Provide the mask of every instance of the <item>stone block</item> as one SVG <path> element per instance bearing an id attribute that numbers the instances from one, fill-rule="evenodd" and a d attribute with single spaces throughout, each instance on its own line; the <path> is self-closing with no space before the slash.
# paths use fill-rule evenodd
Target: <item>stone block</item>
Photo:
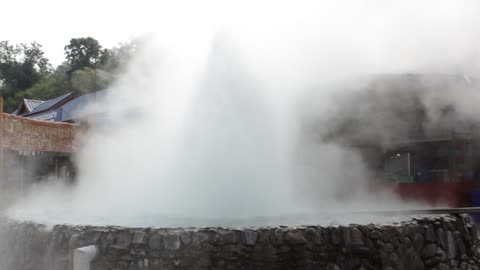
<path id="1" fill-rule="evenodd" d="M 241 236 L 242 244 L 249 246 L 251 246 L 255 245 L 257 240 L 258 235 L 259 234 L 255 231 L 246 230 L 242 232 Z"/>
<path id="2" fill-rule="evenodd" d="M 147 243 L 147 236 L 145 232 L 143 231 L 135 231 L 134 236 L 133 234 L 132 244 L 135 245 L 143 245 Z"/>
<path id="3" fill-rule="evenodd" d="M 148 246 L 152 249 L 154 250 L 158 250 L 162 248 L 163 246 L 163 239 L 162 235 L 156 234 L 152 234 L 148 242 Z"/>
<path id="4" fill-rule="evenodd" d="M 179 250 L 181 245 L 180 238 L 179 234 L 175 233 L 176 234 L 166 234 L 164 237 L 164 247 L 166 250 L 170 250 L 174 251 Z"/>
<path id="5" fill-rule="evenodd" d="M 435 256 L 437 252 L 437 245 L 433 244 L 427 244 L 422 251 L 422 257 L 427 258 L 429 258 Z"/>
<path id="6" fill-rule="evenodd" d="M 288 244 L 293 245 L 303 245 L 307 243 L 307 241 L 301 234 L 297 232 L 290 231 L 285 234 L 285 239 Z"/>

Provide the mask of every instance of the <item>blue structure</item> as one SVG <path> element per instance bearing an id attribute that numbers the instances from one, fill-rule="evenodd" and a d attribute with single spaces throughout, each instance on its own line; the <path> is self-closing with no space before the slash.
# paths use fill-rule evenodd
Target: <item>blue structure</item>
<path id="1" fill-rule="evenodd" d="M 23 98 L 22 102 L 20 105 L 12 114 L 17 115 L 21 115 L 25 114 L 30 113 L 37 107 L 45 101 L 38 100 L 28 99 Z"/>
<path id="2" fill-rule="evenodd" d="M 102 90 L 96 92 L 77 97 L 72 92 L 46 101 L 23 99 L 22 103 L 17 110 L 14 111 L 13 114 L 25 117 L 46 121 L 62 122 L 77 123 L 84 119 L 94 116 L 98 118 L 101 113 L 98 108 L 93 108 L 106 98 L 108 90 Z"/>
<path id="3" fill-rule="evenodd" d="M 40 120 L 49 121 L 61 121 L 62 110 L 60 109 L 63 105 L 76 98 L 76 96 L 72 93 L 67 93 L 67 94 L 45 101 L 23 99 L 22 103 L 19 107 L 13 114 L 21 116 Z"/>
<path id="4" fill-rule="evenodd" d="M 97 116 L 102 113 L 99 108 L 93 106 L 98 106 L 101 101 L 105 100 L 108 93 L 107 89 L 91 93 L 76 98 L 66 103 L 59 108 L 60 112 L 59 111 L 60 116 L 58 121 L 75 123 L 80 121 L 80 119 L 84 119 L 93 115 Z"/>

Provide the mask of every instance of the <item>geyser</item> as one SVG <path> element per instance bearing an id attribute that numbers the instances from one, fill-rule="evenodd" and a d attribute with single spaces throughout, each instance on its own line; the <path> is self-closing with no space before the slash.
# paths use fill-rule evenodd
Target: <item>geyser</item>
<path id="1" fill-rule="evenodd" d="M 33 188 L 31 194 L 10 209 L 8 214 L 19 219 L 37 220 L 53 223 L 139 224 L 163 226 L 176 225 L 218 225 L 227 220 L 242 220 L 227 223 L 232 226 L 257 217 L 265 218 L 283 216 L 287 219 L 278 223 L 316 222 L 303 220 L 298 215 L 323 217 L 317 212 L 397 209 L 414 207 L 398 200 L 392 193 L 374 197 L 367 192 L 366 184 L 371 175 L 357 151 L 341 143 L 321 141 L 322 136 L 330 132 L 325 124 L 337 110 L 334 94 L 346 88 L 336 86 L 356 78 L 385 73 L 476 73 L 478 66 L 478 38 L 476 28 L 478 4 L 472 2 L 468 7 L 452 5 L 447 2 L 410 3 L 388 6 L 373 1 L 370 5 L 350 4 L 287 5 L 279 4 L 279 12 L 273 12 L 268 4 L 240 10 L 253 12 L 252 16 L 238 15 L 229 8 L 222 14 L 212 14 L 207 23 L 195 16 L 187 27 L 183 19 L 164 23 L 179 31 L 161 31 L 145 42 L 124 76 L 111 87 L 109 96 L 95 108 L 110 120 L 106 126 L 97 125 L 97 129 L 84 137 L 77 158 L 80 171 L 77 186 L 72 189 L 57 184 Z M 312 119 L 318 122 L 320 134 L 301 128 Z M 432 5 L 438 7 L 437 13 L 431 14 Z M 272 14 L 271 19 L 265 22 L 265 14 Z"/>

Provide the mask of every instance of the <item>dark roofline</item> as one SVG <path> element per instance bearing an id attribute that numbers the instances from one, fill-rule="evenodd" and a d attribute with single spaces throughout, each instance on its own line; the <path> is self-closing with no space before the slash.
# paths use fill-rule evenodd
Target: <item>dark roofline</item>
<path id="1" fill-rule="evenodd" d="M 43 110 L 31 112 L 29 113 L 23 114 L 20 116 L 26 117 L 36 115 L 45 112 L 53 110 L 58 108 L 62 106 L 66 103 L 76 98 L 76 94 L 75 96 L 72 91 L 67 96 L 58 102 L 51 106 Z M 48 102 L 48 99 L 47 101 L 44 102 Z"/>

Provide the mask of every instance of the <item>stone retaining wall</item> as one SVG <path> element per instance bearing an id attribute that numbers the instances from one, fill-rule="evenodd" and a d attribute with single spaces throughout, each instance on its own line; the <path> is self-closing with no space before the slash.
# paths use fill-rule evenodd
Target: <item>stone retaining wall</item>
<path id="1" fill-rule="evenodd" d="M 405 223 L 381 226 L 371 225 L 354 225 L 334 227 L 323 227 L 315 226 L 242 229 L 209 228 L 199 229 L 190 228 L 168 229 L 79 226 L 60 225 L 50 228 L 38 224 L 21 222 L 6 222 L 0 231 L 0 270 L 72 270 L 72 251 L 76 248 L 93 244 L 98 246 L 99 254 L 92 264 L 93 270 L 180 269 L 325 269 L 331 270 L 340 269 L 435 269 L 440 270 L 453 269 L 458 270 L 479 269 L 479 261 L 476 256 L 477 240 L 473 223 L 468 215 L 445 215 L 416 219 Z"/>

